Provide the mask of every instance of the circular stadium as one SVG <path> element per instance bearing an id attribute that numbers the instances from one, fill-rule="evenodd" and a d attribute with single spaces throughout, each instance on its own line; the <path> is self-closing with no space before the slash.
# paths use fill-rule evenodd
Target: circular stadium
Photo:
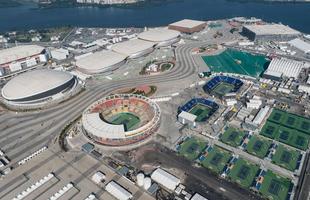
<path id="1" fill-rule="evenodd" d="M 156 132 L 160 125 L 160 109 L 158 105 L 146 97 L 140 95 L 130 94 L 118 94 L 106 97 L 90 105 L 84 112 L 82 116 L 82 123 L 84 134 L 95 143 L 107 146 L 123 146 L 141 142 Z"/>
<path id="2" fill-rule="evenodd" d="M 76 88 L 78 81 L 76 77 L 69 73 L 65 72 L 58 71 L 46 69 L 39 70 L 35 70 L 24 73 L 17 76 L 11 79 L 2 89 L 1 93 L 5 104 L 10 106 L 25 107 L 39 106 L 52 101 L 58 99 L 64 98 L 64 95 Z"/>

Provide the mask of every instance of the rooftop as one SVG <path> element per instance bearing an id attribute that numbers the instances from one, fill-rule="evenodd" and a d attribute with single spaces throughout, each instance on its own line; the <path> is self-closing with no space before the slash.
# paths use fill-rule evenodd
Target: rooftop
<path id="1" fill-rule="evenodd" d="M 157 28 L 159 29 L 154 29 L 147 31 L 144 32 L 138 35 L 138 38 L 149 41 L 155 42 L 159 42 L 171 40 L 177 38 L 180 34 L 181 33 L 177 31 L 164 28 Z"/>
<path id="2" fill-rule="evenodd" d="M 245 25 L 244 27 L 250 30 L 256 34 L 259 35 L 268 35 L 272 34 L 289 35 L 296 35 L 300 34 L 300 32 L 287 26 L 280 24 L 267 24 L 263 25 Z"/>
<path id="3" fill-rule="evenodd" d="M 29 57 L 34 55 L 39 54 L 44 50 L 44 47 L 43 47 L 36 45 L 20 45 L 22 46 L 18 46 L 6 49 L 0 50 L 0 64 L 3 64 L 15 61 L 20 59 Z"/>
<path id="4" fill-rule="evenodd" d="M 36 70 L 27 72 L 19 75 L 10 80 L 2 89 L 2 96 L 9 100 L 13 100 L 20 99 L 33 96 L 37 94 L 41 94 L 42 93 L 58 87 L 64 84 L 72 79 L 73 75 L 69 73 L 60 71 L 44 69 L 40 70 Z"/>
<path id="5" fill-rule="evenodd" d="M 185 20 L 178 21 L 168 25 L 171 26 L 175 26 L 187 28 L 192 28 L 202 25 L 206 23 L 205 21 L 201 21 L 188 19 L 183 19 Z"/>
<path id="6" fill-rule="evenodd" d="M 118 53 L 120 53 L 127 56 L 130 56 L 137 53 L 145 51 L 153 47 L 155 44 L 156 43 L 147 41 L 143 40 L 137 39 L 134 39 L 118 43 L 112 46 L 112 50 Z"/>
<path id="7" fill-rule="evenodd" d="M 103 51 L 93 53 L 82 58 L 77 60 L 76 63 L 77 67 L 84 69 L 88 71 L 92 71 L 96 72 L 97 71 L 101 71 L 112 66 L 120 63 L 126 59 L 126 56 L 122 54 L 116 53 L 117 52 L 103 50 Z"/>

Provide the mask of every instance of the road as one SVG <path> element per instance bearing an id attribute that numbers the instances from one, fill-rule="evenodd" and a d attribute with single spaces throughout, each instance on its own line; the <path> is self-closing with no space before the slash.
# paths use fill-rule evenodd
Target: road
<path id="1" fill-rule="evenodd" d="M 11 161 L 10 166 L 16 166 L 17 162 L 43 146 L 48 145 L 61 131 L 68 123 L 80 115 L 86 107 L 95 101 L 107 95 L 113 91 L 125 87 L 133 87 L 139 85 L 150 84 L 154 85 L 158 84 L 173 85 L 179 84 L 181 88 L 185 88 L 184 82 L 196 76 L 199 69 L 196 60 L 192 57 L 191 52 L 192 48 L 203 44 L 199 42 L 182 45 L 176 48 L 176 66 L 166 73 L 153 76 L 144 76 L 120 80 L 103 81 L 97 80 L 93 80 L 86 85 L 86 90 L 75 97 L 51 108 L 44 110 L 29 112 L 6 112 L 1 115 L 0 128 L 0 148 L 4 151 Z M 216 179 L 215 176 L 208 175 L 206 170 L 200 171 L 203 169 L 194 168 L 188 163 L 178 160 L 172 160 L 189 174 L 192 174 L 194 180 L 196 179 L 204 183 L 213 190 L 217 192 L 212 195 L 218 195 L 224 192 L 217 190 L 221 187 L 225 187 L 226 192 L 225 196 L 234 199 L 241 199 L 256 198 L 251 193 L 236 186 L 232 187 L 230 183 Z M 40 162 L 30 170 L 34 171 L 41 167 Z M 59 173 L 70 166 L 66 165 L 55 172 Z M 77 157 L 77 160 L 72 160 L 72 162 L 76 162 L 83 157 Z M 76 179 L 80 181 L 81 177 Z M 5 188 L 5 185 L 0 191 Z M 58 156 L 56 152 L 55 156 Z M 53 159 L 52 157 L 47 159 Z M 203 192 L 203 189 L 199 189 Z"/>

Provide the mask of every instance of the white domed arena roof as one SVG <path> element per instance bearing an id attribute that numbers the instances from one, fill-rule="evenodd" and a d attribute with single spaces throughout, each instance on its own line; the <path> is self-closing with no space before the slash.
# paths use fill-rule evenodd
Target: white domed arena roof
<path id="1" fill-rule="evenodd" d="M 140 33 L 138 36 L 138 38 L 149 41 L 155 42 L 159 42 L 172 40 L 180 36 L 180 32 L 173 30 L 162 28 L 157 28 L 159 29 L 154 29 Z"/>
<path id="2" fill-rule="evenodd" d="M 12 79 L 3 87 L 2 92 L 2 96 L 7 100 L 17 100 L 27 98 L 44 93 L 57 88 L 71 81 L 74 77 L 72 74 L 65 72 L 46 69 L 36 70 L 24 73 L 17 76 Z"/>

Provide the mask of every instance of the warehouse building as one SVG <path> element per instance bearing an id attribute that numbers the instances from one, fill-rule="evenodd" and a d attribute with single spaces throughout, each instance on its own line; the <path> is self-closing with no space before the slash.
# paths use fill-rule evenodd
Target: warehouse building
<path id="1" fill-rule="evenodd" d="M 4 99 L 4 103 L 9 106 L 14 106 L 22 108 L 28 108 L 44 106 L 45 104 L 50 103 L 59 99 L 63 99 L 77 87 L 78 81 L 75 76 L 69 73 L 55 70 L 41 69 L 43 70 L 35 70 L 24 73 L 17 76 L 10 80 L 2 89 L 1 94 Z"/>
<path id="2" fill-rule="evenodd" d="M 243 26 L 242 33 L 244 35 L 250 39 L 251 40 L 276 41 L 286 41 L 291 40 L 301 35 L 301 33 L 287 26 L 280 24 L 267 24 L 263 25 L 247 25 Z"/>
<path id="3" fill-rule="evenodd" d="M 306 54 L 310 54 L 310 44 L 298 38 L 295 39 L 288 42 L 291 46 L 301 51 Z"/>
<path id="4" fill-rule="evenodd" d="M 153 29 L 139 34 L 138 37 L 139 39 L 148 41 L 156 43 L 156 47 L 160 47 L 172 45 L 180 40 L 180 33 L 179 31 L 171 30 L 164 28 L 159 28 L 157 29 Z"/>
<path id="5" fill-rule="evenodd" d="M 117 53 L 125 55 L 126 57 L 134 59 L 135 58 L 141 57 L 152 52 L 155 49 L 153 48 L 156 44 L 156 43 L 148 41 L 137 39 L 134 39 L 118 43 L 113 45 L 112 48 L 113 51 Z"/>
<path id="6" fill-rule="evenodd" d="M 196 32 L 202 31 L 207 25 L 208 24 L 204 21 L 193 20 L 187 19 L 185 19 L 171 24 L 169 24 L 168 28 L 172 30 L 175 30 L 184 33 L 190 34 Z"/>
<path id="7" fill-rule="evenodd" d="M 76 60 L 76 66 L 79 71 L 86 74 L 91 74 L 102 73 L 115 70 L 119 68 L 121 65 L 125 63 L 125 60 L 127 56 L 122 54 L 111 51 L 104 50 L 102 51 L 93 53 L 81 58 Z"/>
<path id="8" fill-rule="evenodd" d="M 123 187 L 114 181 L 109 182 L 105 187 L 105 190 L 114 197 L 119 200 L 128 200 L 133 198 L 131 197 L 133 197 L 131 193 Z"/>
<path id="9" fill-rule="evenodd" d="M 158 168 L 152 173 L 151 178 L 152 180 L 163 186 L 167 189 L 173 191 L 174 191 L 176 187 L 180 184 L 180 179 L 179 179 L 173 175 L 164 170 L 160 168 Z"/>
<path id="10" fill-rule="evenodd" d="M 25 69 L 29 67 L 37 65 L 37 64 L 42 62 L 46 62 L 48 58 L 48 56 L 45 50 L 45 48 L 37 45 L 20 45 L 22 46 L 18 46 L 6 49 L 0 50 L 0 76 L 2 76 L 14 72 Z"/>
<path id="11" fill-rule="evenodd" d="M 310 66 L 310 64 L 308 63 L 298 61 L 290 59 L 284 58 L 274 58 L 269 65 L 267 70 L 265 71 L 263 76 L 266 78 L 269 78 L 275 80 L 281 79 L 283 77 L 291 77 L 297 79 L 303 68 L 309 68 Z"/>

